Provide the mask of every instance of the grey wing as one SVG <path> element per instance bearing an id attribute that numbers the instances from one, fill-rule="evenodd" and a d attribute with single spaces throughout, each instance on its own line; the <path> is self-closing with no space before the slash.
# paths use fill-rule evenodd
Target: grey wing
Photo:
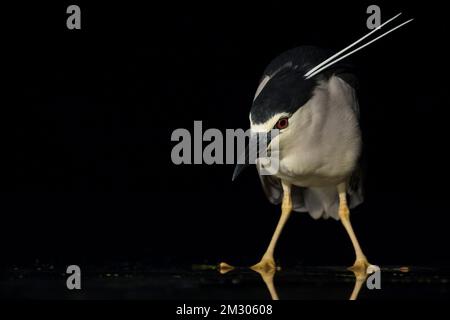
<path id="1" fill-rule="evenodd" d="M 265 194 L 268 199 L 271 203 L 276 205 L 282 202 L 283 195 L 283 191 L 280 179 L 270 175 L 259 175 L 261 182 L 262 187 Z M 308 210 L 305 204 L 303 193 L 306 189 L 301 187 L 293 186 L 291 192 L 291 196 L 293 204 L 293 210 L 300 212 L 307 212 Z"/>
<path id="2" fill-rule="evenodd" d="M 364 199 L 363 194 L 363 181 L 362 156 L 359 160 L 358 165 L 352 174 L 349 181 L 347 190 L 349 203 L 349 207 L 353 208 L 357 206 L 362 203 Z M 352 106 L 355 113 L 360 120 L 360 109 L 357 94 L 358 81 L 355 75 L 351 73 L 341 73 L 336 75 L 345 81 L 345 82 L 353 88 L 352 92 L 353 96 L 353 102 Z"/>
<path id="3" fill-rule="evenodd" d="M 359 120 L 360 114 L 359 104 L 358 102 L 357 93 L 356 95 L 358 85 L 358 81 L 355 75 L 351 73 L 339 73 L 335 75 L 345 81 L 348 85 L 352 87 L 353 95 L 353 100 L 354 102 L 352 106 Z"/>
<path id="4" fill-rule="evenodd" d="M 260 179 L 263 189 L 264 192 L 269 201 L 273 204 L 280 204 L 282 201 L 283 196 L 283 192 L 280 179 L 270 175 L 263 175 L 259 174 Z"/>
<path id="5" fill-rule="evenodd" d="M 352 208 L 356 207 L 364 201 L 363 190 L 363 173 L 361 165 L 358 165 L 358 166 L 353 173 L 350 178 L 348 185 L 347 191 L 348 195 L 349 207 Z"/>

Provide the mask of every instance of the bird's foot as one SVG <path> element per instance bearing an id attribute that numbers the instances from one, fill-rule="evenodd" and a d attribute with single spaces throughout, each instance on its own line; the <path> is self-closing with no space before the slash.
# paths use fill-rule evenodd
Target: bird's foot
<path id="1" fill-rule="evenodd" d="M 273 258 L 271 257 L 265 258 L 267 257 L 263 257 L 260 262 L 250 267 L 250 269 L 251 269 L 258 272 L 269 272 L 279 270 L 279 266 L 278 269 Z"/>
<path id="2" fill-rule="evenodd" d="M 221 262 L 218 266 L 218 269 L 221 274 L 225 274 L 233 270 L 236 267 L 229 265 L 229 264 L 225 262 Z"/>
<path id="3" fill-rule="evenodd" d="M 363 258 L 357 258 L 353 266 L 348 268 L 348 270 L 355 272 L 355 274 L 370 274 L 380 270 L 381 269 L 377 266 L 369 263 L 367 259 L 365 257 Z"/>

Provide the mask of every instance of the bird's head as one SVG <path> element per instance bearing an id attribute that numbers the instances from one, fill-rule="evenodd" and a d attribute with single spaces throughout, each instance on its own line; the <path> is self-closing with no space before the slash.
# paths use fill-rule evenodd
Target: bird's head
<path id="1" fill-rule="evenodd" d="M 283 157 L 283 153 L 287 152 L 295 141 L 294 137 L 300 138 L 302 133 L 302 129 L 307 123 L 307 119 L 303 116 L 301 111 L 303 106 L 311 99 L 314 89 L 317 84 L 317 78 L 307 79 L 304 76 L 306 66 L 302 68 L 289 62 L 269 75 L 265 75 L 262 79 L 256 92 L 250 114 L 250 127 L 251 135 L 265 136 L 267 140 L 267 151 L 270 152 L 272 146 L 276 145 L 279 158 Z M 249 150 L 246 150 L 246 164 L 238 164 L 234 170 L 233 180 L 238 176 L 243 169 L 249 165 Z M 273 134 L 275 128 L 277 134 Z"/>

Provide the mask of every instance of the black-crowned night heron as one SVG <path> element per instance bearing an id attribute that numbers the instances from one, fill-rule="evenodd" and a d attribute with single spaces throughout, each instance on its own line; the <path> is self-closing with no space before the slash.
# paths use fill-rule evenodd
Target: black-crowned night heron
<path id="1" fill-rule="evenodd" d="M 272 145 L 276 145 L 279 166 L 277 171 L 270 175 L 262 174 L 260 169 L 265 166 L 258 166 L 258 171 L 265 194 L 272 203 L 277 204 L 281 203 L 281 216 L 269 245 L 260 262 L 251 268 L 258 271 L 275 269 L 274 251 L 281 232 L 292 211 L 307 212 L 315 219 L 331 217 L 341 221 L 349 236 L 355 250 L 356 258 L 352 270 L 358 272 L 374 272 L 380 268 L 369 263 L 361 248 L 350 221 L 350 209 L 363 202 L 361 174 L 359 162 L 361 153 L 361 133 L 359 123 L 359 109 L 355 89 L 356 79 L 348 65 L 340 61 L 399 28 L 409 23 L 412 19 L 406 21 L 351 51 L 347 52 L 361 42 L 401 15 L 399 13 L 334 55 L 315 47 L 301 47 L 285 52 L 272 61 L 266 69 L 257 89 L 250 113 L 251 135 L 257 134 L 265 137 L 268 153 L 272 151 Z M 249 163 L 247 158 L 245 164 L 238 164 L 234 172 L 233 180 Z M 269 131 L 278 128 L 278 134 L 274 135 Z M 223 262 L 222 267 L 226 268 L 231 267 Z M 249 158 L 249 151 L 244 154 Z"/>
<path id="2" fill-rule="evenodd" d="M 292 211 L 307 212 L 315 219 L 331 217 L 342 222 L 352 242 L 356 256 L 356 260 L 352 268 L 366 271 L 371 266 L 363 252 L 350 222 L 350 209 L 360 204 L 363 200 L 359 162 L 361 151 L 361 133 L 359 123 L 359 108 L 354 86 L 356 79 L 346 64 L 336 64 L 310 78 L 304 77 L 308 71 L 330 56 L 327 51 L 314 47 L 299 47 L 283 53 L 270 63 L 265 71 L 256 93 L 250 113 L 251 133 L 267 133 L 276 127 L 280 133 L 271 140 L 269 146 L 278 138 L 279 158 L 279 170 L 272 175 L 260 175 L 261 182 L 266 195 L 272 204 L 281 204 L 281 216 L 269 245 L 260 262 L 251 268 L 256 269 L 275 269 L 274 251 L 282 230 Z M 233 179 L 238 175 L 247 164 L 237 164 Z"/>

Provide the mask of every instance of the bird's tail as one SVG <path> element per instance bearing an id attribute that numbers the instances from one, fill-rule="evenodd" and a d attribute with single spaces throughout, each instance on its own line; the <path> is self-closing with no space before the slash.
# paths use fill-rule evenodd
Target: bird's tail
<path id="1" fill-rule="evenodd" d="M 315 188 L 307 188 L 293 187 L 292 194 L 293 210 L 299 212 L 309 212 L 310 216 L 315 219 L 324 218 L 326 219 L 331 217 L 337 220 L 339 219 L 338 211 L 339 205 L 339 200 L 337 191 L 335 187 Z"/>
<path id="2" fill-rule="evenodd" d="M 324 187 L 302 187 L 292 186 L 291 194 L 293 205 L 293 210 L 299 212 L 309 212 L 311 216 L 315 219 L 331 217 L 339 221 L 339 216 L 338 212 L 339 206 L 339 196 L 336 186 Z M 354 208 L 363 202 L 362 177 L 362 172 L 360 168 L 357 168 L 351 177 L 347 187 L 347 201 L 350 208 Z M 264 192 L 271 203 L 278 204 L 282 203 L 283 192 L 280 180 L 272 176 L 264 175 L 260 175 L 261 180 Z"/>
<path id="3" fill-rule="evenodd" d="M 339 221 L 339 197 L 337 188 L 333 186 L 334 187 L 310 187 L 306 188 L 298 187 L 293 187 L 292 192 L 293 210 L 299 212 L 309 212 L 312 218 L 316 219 L 323 218 L 327 219 L 327 218 L 331 217 Z M 354 208 L 363 202 L 363 196 L 361 186 L 357 189 L 353 189 L 350 185 L 347 191 L 347 200 L 350 208 Z"/>

